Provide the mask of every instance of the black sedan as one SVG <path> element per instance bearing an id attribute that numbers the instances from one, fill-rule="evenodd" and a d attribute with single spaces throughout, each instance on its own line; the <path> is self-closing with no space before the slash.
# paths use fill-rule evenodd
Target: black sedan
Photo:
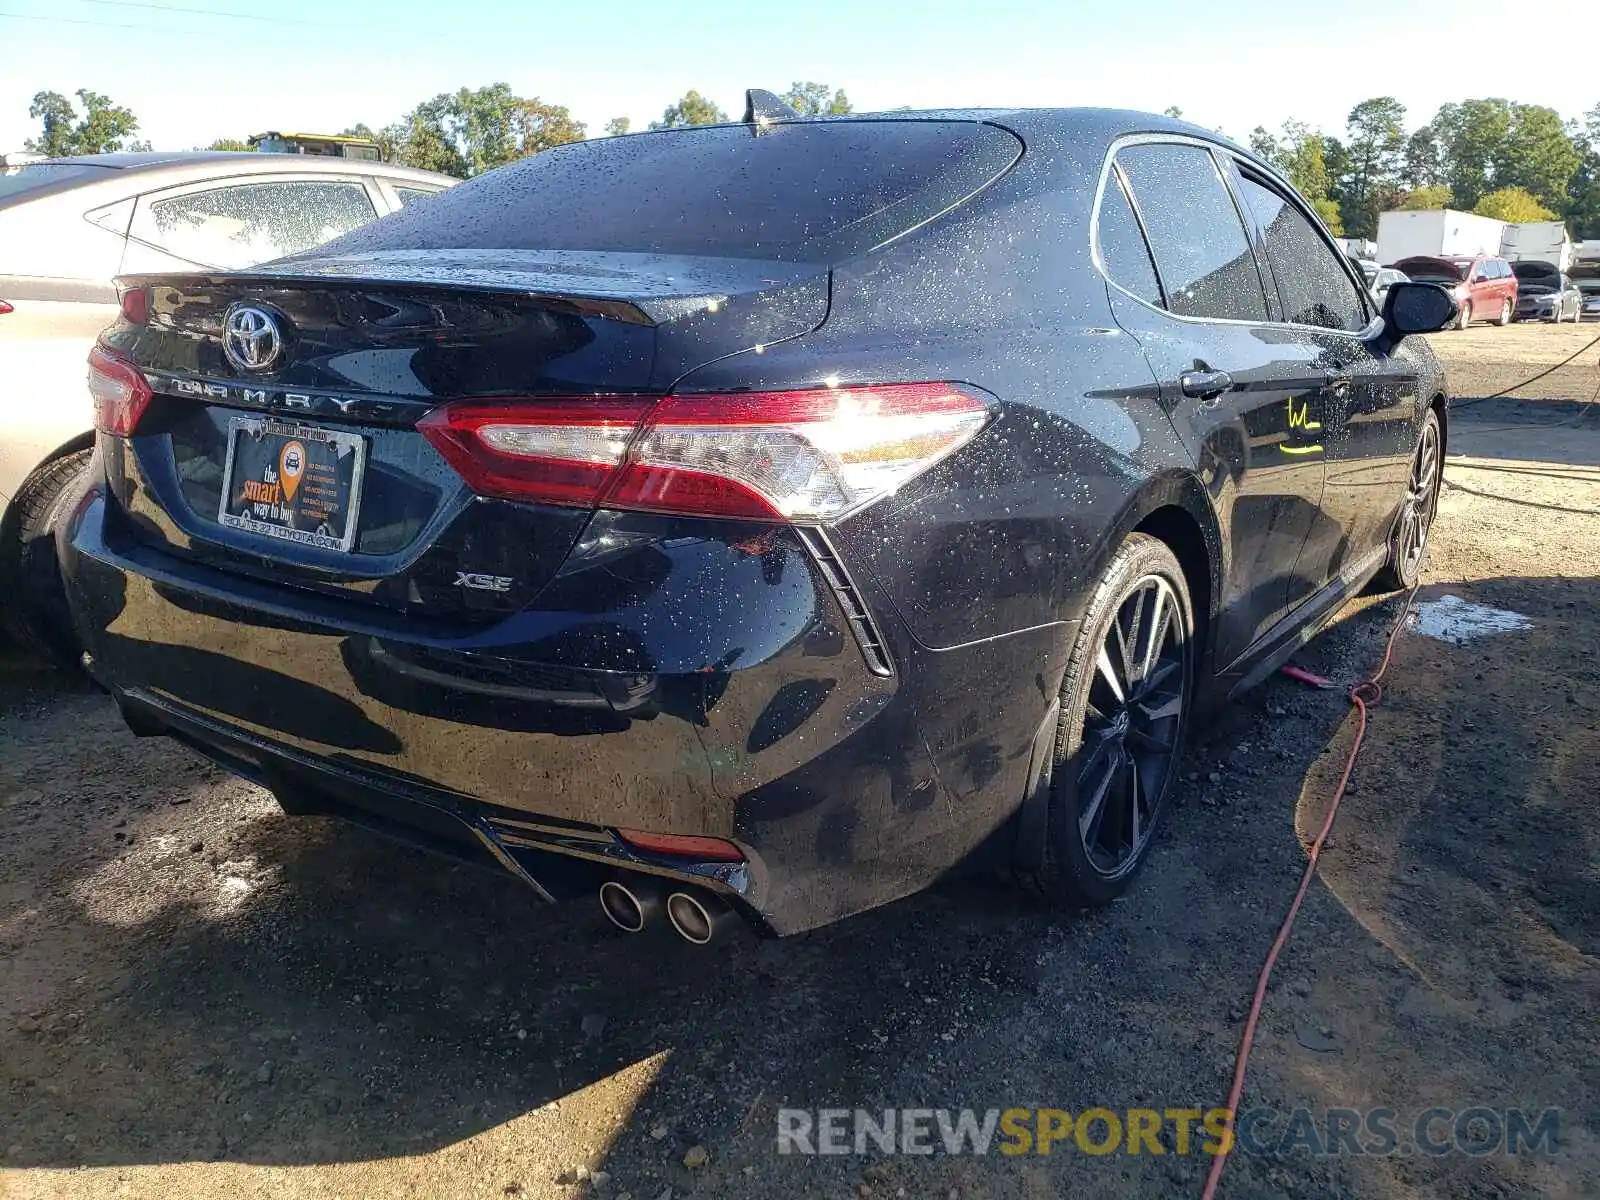
<path id="1" fill-rule="evenodd" d="M 1374 578 L 1393 589 L 1415 580 L 1435 511 L 1446 430 L 1446 382 L 1420 334 L 1453 319 L 1450 297 L 1432 285 L 1395 284 L 1381 313 L 1312 210 L 1270 166 L 1209 131 L 1160 117 L 1106 110 L 948 112 L 805 120 L 755 92 L 744 123 L 616 137 L 542 152 L 305 254 L 247 272 L 124 278 L 121 315 L 91 359 L 99 431 L 91 482 L 60 527 L 63 568 L 91 668 L 138 733 L 167 735 L 272 790 L 290 813 L 331 813 L 514 873 L 544 898 L 593 895 L 625 930 L 669 923 L 696 943 L 743 919 L 771 934 L 806 930 L 917 891 L 959 866 L 1000 864 L 1060 905 L 1104 904 L 1123 892 L 1149 853 L 1193 714 L 1261 679 Z"/>

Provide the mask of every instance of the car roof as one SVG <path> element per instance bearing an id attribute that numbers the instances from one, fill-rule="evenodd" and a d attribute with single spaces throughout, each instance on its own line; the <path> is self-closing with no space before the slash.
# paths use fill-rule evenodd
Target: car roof
<path id="1" fill-rule="evenodd" d="M 391 163 L 329 156 L 280 154 L 249 151 L 131 152 L 73 156 L 49 159 L 44 162 L 100 167 L 136 174 L 172 175 L 175 182 L 184 177 L 207 178 L 224 168 L 227 173 L 245 174 L 282 172 L 347 174 L 352 172 L 438 185 L 450 185 L 460 181 L 450 176 Z"/>
<path id="2" fill-rule="evenodd" d="M 968 107 L 931 109 L 904 109 L 885 112 L 859 112 L 841 116 L 802 118 L 817 121 L 958 120 L 990 122 L 1004 126 L 1020 134 L 1049 134 L 1062 139 L 1105 140 L 1136 133 L 1170 133 L 1202 139 L 1228 148 L 1255 162 L 1262 161 L 1248 147 L 1242 146 L 1220 132 L 1176 118 L 1136 110 L 1096 107 L 1040 108 L 1013 107 Z M 663 132 L 687 132 L 700 127 L 681 127 Z"/>

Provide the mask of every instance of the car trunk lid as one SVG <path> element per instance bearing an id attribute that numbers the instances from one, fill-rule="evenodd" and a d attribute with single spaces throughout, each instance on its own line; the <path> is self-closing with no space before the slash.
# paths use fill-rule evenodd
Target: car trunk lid
<path id="1" fill-rule="evenodd" d="M 824 320 L 828 297 L 827 269 L 815 265 L 623 253 L 394 251 L 288 262 L 249 274 L 133 277 L 120 281 L 124 289 L 143 289 L 148 312 L 143 323 L 120 321 L 102 339 L 112 351 L 137 365 L 155 394 L 132 439 L 107 456 L 110 481 L 130 537 L 228 570 L 396 609 L 457 618 L 493 618 L 526 604 L 559 567 L 587 521 L 588 509 L 480 499 L 415 427 L 422 416 L 446 401 L 473 396 L 509 400 L 665 392 L 677 377 L 715 357 L 802 334 Z M 250 339 L 272 351 L 252 363 Z"/>

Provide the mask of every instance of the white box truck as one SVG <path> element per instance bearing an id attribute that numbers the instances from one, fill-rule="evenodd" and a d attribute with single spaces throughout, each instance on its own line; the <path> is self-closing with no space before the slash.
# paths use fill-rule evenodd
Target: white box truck
<path id="1" fill-rule="evenodd" d="M 1573 262 L 1574 248 L 1563 221 L 1546 221 L 1507 225 L 1504 231 L 1500 249 L 1501 256 L 1510 261 L 1535 261 L 1548 263 L 1563 273 L 1569 270 Z"/>
<path id="2" fill-rule="evenodd" d="M 1378 231 L 1378 261 L 1386 266 L 1412 256 L 1450 257 L 1469 257 L 1482 254 L 1498 255 L 1507 222 L 1449 209 L 1412 211 L 1393 211 L 1380 213 Z"/>

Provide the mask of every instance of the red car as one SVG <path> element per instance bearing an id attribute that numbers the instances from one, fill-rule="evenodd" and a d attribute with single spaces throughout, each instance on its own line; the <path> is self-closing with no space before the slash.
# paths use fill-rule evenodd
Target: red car
<path id="1" fill-rule="evenodd" d="M 1459 306 L 1459 314 L 1455 328 L 1464 328 L 1476 318 L 1487 318 L 1502 326 L 1510 324 L 1516 307 L 1518 284 L 1509 262 L 1497 256 L 1482 255 L 1474 257 L 1441 257 L 1419 256 L 1402 259 L 1392 265 L 1414 281 L 1440 284 L 1448 288 Z"/>

